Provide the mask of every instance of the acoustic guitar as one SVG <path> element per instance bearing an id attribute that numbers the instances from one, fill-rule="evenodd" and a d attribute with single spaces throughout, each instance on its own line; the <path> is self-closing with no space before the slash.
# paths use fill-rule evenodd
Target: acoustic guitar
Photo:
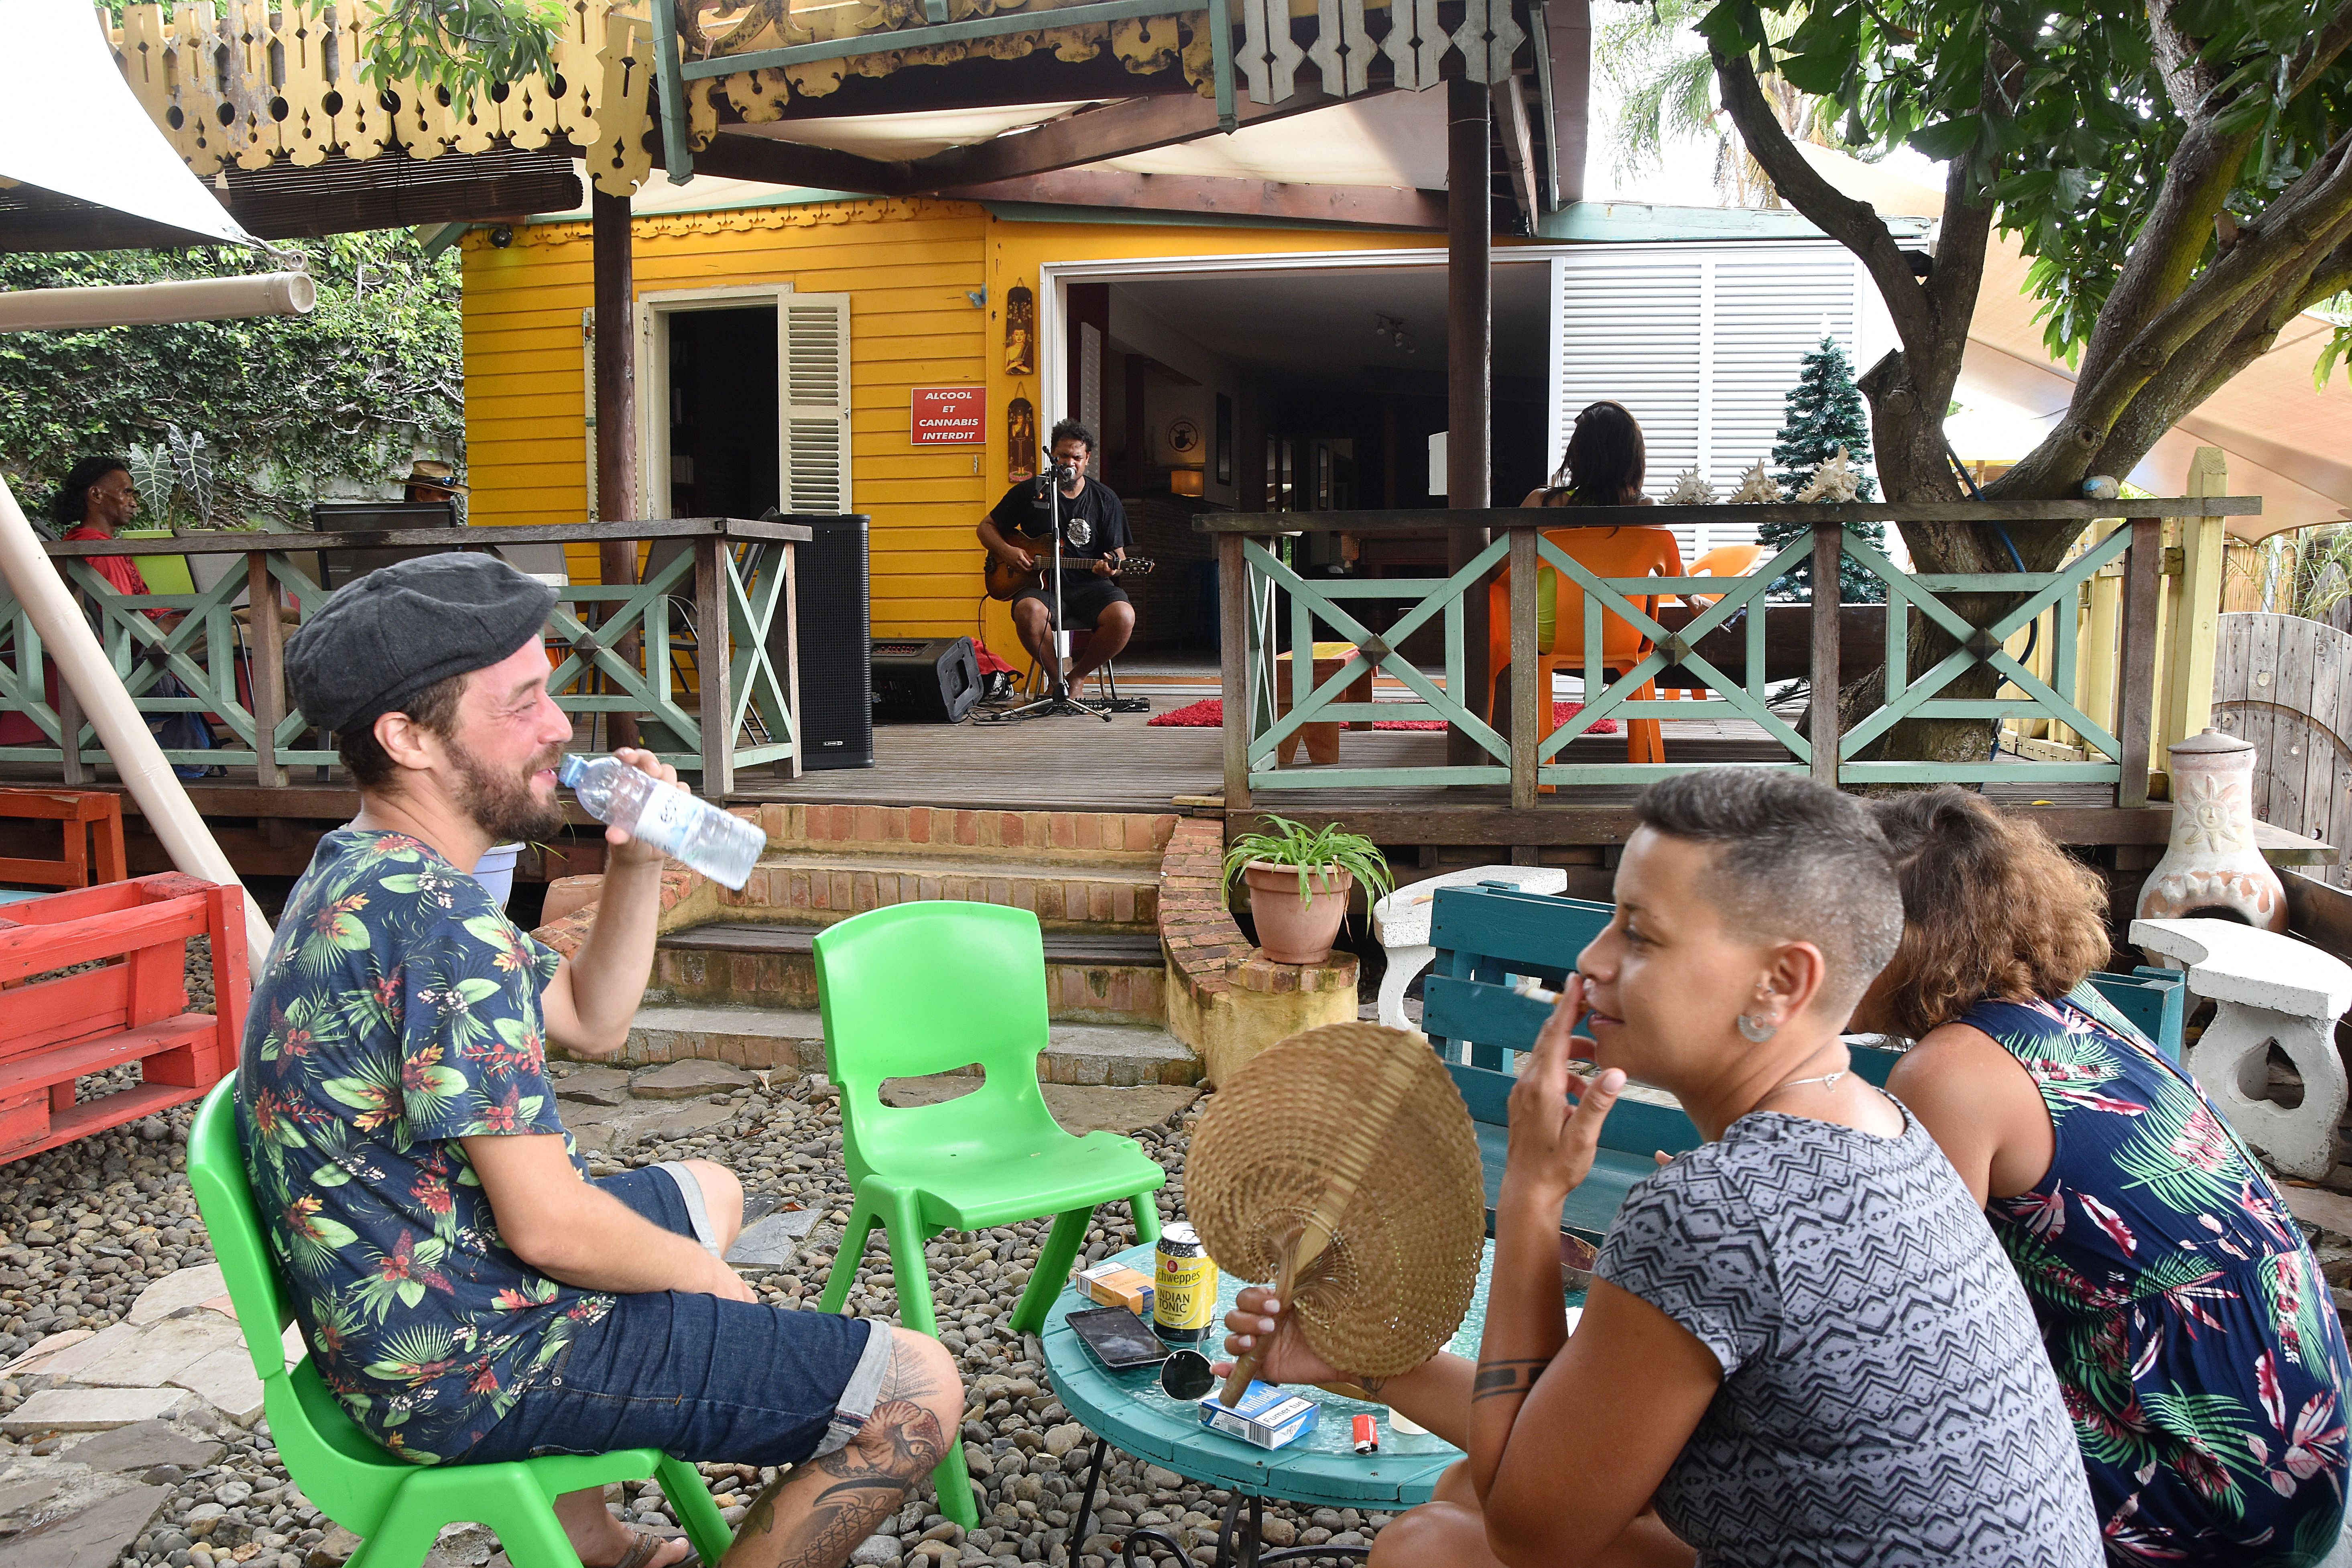
<path id="1" fill-rule="evenodd" d="M 985 556 L 985 587 L 990 597 L 1002 602 L 1009 602 L 1029 586 L 1047 580 L 1053 565 L 1051 553 L 1036 556 L 1034 567 L 1024 573 L 991 550 Z M 1149 576 L 1155 563 L 1149 558 L 1128 556 L 1116 564 L 1111 578 Z M 1066 557 L 1064 563 L 1066 584 L 1094 578 L 1093 560 L 1074 563 Z"/>

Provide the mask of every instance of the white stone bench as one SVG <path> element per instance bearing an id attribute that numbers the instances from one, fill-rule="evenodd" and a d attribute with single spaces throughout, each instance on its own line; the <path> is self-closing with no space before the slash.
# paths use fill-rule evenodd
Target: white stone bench
<path id="1" fill-rule="evenodd" d="M 1398 888 L 1372 906 L 1372 931 L 1384 947 L 1387 964 L 1379 993 L 1379 1019 L 1384 1026 L 1412 1029 L 1403 1008 L 1404 994 L 1413 980 L 1433 962 L 1435 949 L 1430 943 L 1433 896 L 1440 888 L 1503 881 L 1528 894 L 1551 895 L 1566 889 L 1567 871 L 1557 868 L 1492 865 L 1449 872 Z"/>
<path id="2" fill-rule="evenodd" d="M 2324 1177 L 2334 1164 L 2336 1131 L 2347 1102 L 2347 1078 L 2334 1039 L 2334 1025 L 2352 1004 L 2352 967 L 2304 942 L 2229 921 L 2201 919 L 2134 921 L 2129 939 L 2148 952 L 2184 963 L 2191 994 L 2217 1003 L 2216 1017 L 2186 1053 L 2183 1063 L 2236 1130 L 2284 1172 L 2311 1179 Z M 2303 1102 L 2291 1110 L 2267 1099 L 2268 1050 L 2273 1044 L 2288 1058 L 2304 1082 Z"/>

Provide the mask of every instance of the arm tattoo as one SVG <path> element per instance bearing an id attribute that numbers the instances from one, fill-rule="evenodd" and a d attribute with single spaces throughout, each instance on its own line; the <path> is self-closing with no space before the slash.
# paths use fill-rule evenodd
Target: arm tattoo
<path id="1" fill-rule="evenodd" d="M 1496 1395 L 1521 1394 L 1530 1392 L 1544 1371 L 1550 1363 L 1549 1358 L 1499 1360 L 1481 1363 L 1475 1375 L 1472 1398 L 1474 1403 Z"/>

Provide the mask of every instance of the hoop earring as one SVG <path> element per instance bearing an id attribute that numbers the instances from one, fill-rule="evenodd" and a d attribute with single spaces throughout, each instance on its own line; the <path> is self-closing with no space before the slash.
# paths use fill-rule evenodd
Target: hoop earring
<path id="1" fill-rule="evenodd" d="M 1737 1016 L 1737 1026 L 1741 1036 L 1749 1043 L 1759 1045 L 1767 1042 L 1776 1034 L 1778 1026 L 1768 1021 L 1758 1021 L 1744 1013 Z"/>

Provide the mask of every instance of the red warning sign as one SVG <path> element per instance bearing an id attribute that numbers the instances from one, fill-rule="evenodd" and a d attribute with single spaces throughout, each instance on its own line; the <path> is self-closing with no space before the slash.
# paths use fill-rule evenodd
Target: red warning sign
<path id="1" fill-rule="evenodd" d="M 940 444 L 980 444 L 985 440 L 985 388 L 979 386 L 913 388 L 910 398 L 910 441 L 916 445 Z"/>

